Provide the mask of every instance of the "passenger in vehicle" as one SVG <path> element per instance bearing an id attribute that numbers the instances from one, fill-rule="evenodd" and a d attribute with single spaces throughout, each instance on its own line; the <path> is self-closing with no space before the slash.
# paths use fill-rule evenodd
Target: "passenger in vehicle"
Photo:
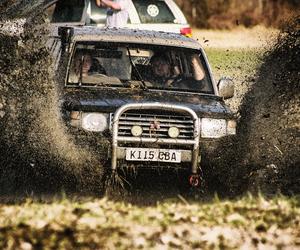
<path id="1" fill-rule="evenodd" d="M 75 54 L 71 68 L 69 78 L 69 82 L 74 83 L 78 83 L 81 79 L 81 83 L 86 77 L 91 76 L 99 76 L 97 77 L 103 76 L 101 77 L 106 76 L 106 72 L 105 68 L 101 65 L 97 59 L 92 57 L 92 55 L 88 52 L 87 52 L 80 51 Z"/>
<path id="2" fill-rule="evenodd" d="M 73 64 L 71 68 L 71 71 L 69 77 L 69 82 L 76 83 L 78 83 L 80 79 L 80 77 L 83 78 L 89 75 L 89 72 L 92 66 L 92 56 L 88 53 L 86 53 L 80 52 L 76 54 L 73 60 Z"/>
<path id="3" fill-rule="evenodd" d="M 96 4 L 99 8 L 103 6 L 108 8 L 107 10 L 106 27 L 111 28 L 119 28 L 123 27 L 127 24 L 129 13 L 128 8 L 129 10 L 129 5 L 131 0 L 117 0 L 113 1 L 109 0 L 96 0 Z"/>

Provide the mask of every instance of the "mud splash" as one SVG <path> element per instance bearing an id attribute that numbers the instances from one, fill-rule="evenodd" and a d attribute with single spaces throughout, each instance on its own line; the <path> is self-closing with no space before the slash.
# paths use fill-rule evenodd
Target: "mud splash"
<path id="1" fill-rule="evenodd" d="M 72 137 L 67 133 L 66 128 L 60 119 L 59 94 L 55 83 L 51 61 L 51 57 L 46 47 L 48 31 L 45 27 L 43 16 L 39 12 L 36 4 L 31 3 L 26 5 L 26 13 L 35 13 L 27 19 L 24 24 L 19 25 L 17 20 L 5 20 L 15 25 L 17 33 L 9 34 L 1 28 L 0 38 L 0 119 L 0 193 L 7 194 L 30 192 L 55 192 L 62 190 L 76 192 L 83 192 L 100 191 L 102 171 L 102 167 L 92 152 L 85 146 L 80 147 L 75 144 Z M 15 7 L 10 7 L 8 13 L 13 9 L 19 14 L 18 7 L 21 3 L 15 3 Z M 22 32 L 18 32 L 18 25 Z"/>
<path id="2" fill-rule="evenodd" d="M 271 49 L 267 51 L 263 57 L 261 66 L 257 69 L 255 81 L 251 88 L 245 95 L 239 110 L 240 117 L 238 129 L 238 137 L 220 144 L 220 150 L 212 158 L 216 159 L 214 163 L 208 167 L 208 175 L 215 188 L 226 194 L 235 194 L 247 191 L 256 192 L 260 191 L 268 195 L 280 192 L 288 195 L 300 193 L 300 156 L 299 152 L 300 146 L 299 134 L 300 124 L 300 76 L 299 72 L 300 58 L 300 16 L 295 16 L 283 29 Z"/>
<path id="3" fill-rule="evenodd" d="M 34 17 L 42 8 L 44 5 L 51 1 L 52 0 L 2 0 L 0 4 L 0 20 L 7 20 L 19 18 L 26 18 L 24 17 L 30 18 Z"/>
<path id="4" fill-rule="evenodd" d="M 254 175 L 250 179 L 250 187 L 260 186 L 263 191 L 269 192 L 279 191 L 287 194 L 300 193 L 300 157 L 299 153 L 300 147 L 300 125 L 299 121 L 300 117 L 300 76 L 299 72 L 300 58 L 300 16 L 296 16 L 288 23 L 279 36 L 275 45 L 265 56 L 264 62 L 257 73 L 256 83 L 251 90 L 246 96 L 240 110 L 242 118 L 241 123 L 243 133 L 247 139 L 247 147 L 246 162 L 253 166 L 248 170 Z"/>

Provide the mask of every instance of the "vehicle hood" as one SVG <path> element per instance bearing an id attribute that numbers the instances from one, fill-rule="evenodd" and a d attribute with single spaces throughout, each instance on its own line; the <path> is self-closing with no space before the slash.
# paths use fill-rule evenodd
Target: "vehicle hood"
<path id="1" fill-rule="evenodd" d="M 176 105 L 180 105 L 191 108 L 194 111 L 201 117 L 205 116 L 208 117 L 221 118 L 231 117 L 234 115 L 229 108 L 225 105 L 223 100 L 219 97 L 211 95 L 193 93 L 158 90 L 139 90 L 115 88 L 114 89 L 94 88 L 95 89 L 82 87 L 80 88 L 65 88 L 64 95 L 62 102 L 63 108 L 67 110 L 74 110 L 90 112 L 114 112 L 121 106 L 130 103 L 143 103 L 156 102 Z"/>

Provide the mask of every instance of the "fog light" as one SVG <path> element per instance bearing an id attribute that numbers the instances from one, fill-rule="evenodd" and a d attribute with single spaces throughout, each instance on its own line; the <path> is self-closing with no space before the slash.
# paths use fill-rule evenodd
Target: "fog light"
<path id="1" fill-rule="evenodd" d="M 168 135 L 172 138 L 177 138 L 178 137 L 180 132 L 178 128 L 176 127 L 170 127 L 168 131 Z"/>
<path id="2" fill-rule="evenodd" d="M 138 137 L 142 135 L 143 129 L 141 126 L 136 125 L 131 128 L 131 132 L 133 136 Z"/>

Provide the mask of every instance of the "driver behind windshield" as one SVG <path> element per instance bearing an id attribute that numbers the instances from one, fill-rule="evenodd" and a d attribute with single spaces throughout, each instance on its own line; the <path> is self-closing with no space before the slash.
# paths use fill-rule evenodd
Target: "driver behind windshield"
<path id="1" fill-rule="evenodd" d="M 178 66 L 172 64 L 169 59 L 167 55 L 163 54 L 154 54 L 150 60 L 151 71 L 148 77 L 151 82 L 157 85 L 158 83 L 160 86 L 164 85 L 164 87 L 169 87 L 192 88 L 199 88 L 200 81 L 201 81 L 205 78 L 205 74 L 204 70 L 201 65 L 199 57 L 196 53 L 186 57 L 189 61 L 191 66 L 190 65 L 191 74 L 185 74 L 180 70 Z"/>
<path id="2" fill-rule="evenodd" d="M 153 55 L 150 61 L 151 68 L 152 74 L 150 77 L 152 82 L 163 83 L 167 85 L 170 85 L 172 81 L 169 79 L 174 79 L 179 73 L 174 70 L 172 70 L 172 68 L 166 55 Z"/>
<path id="3" fill-rule="evenodd" d="M 71 72 L 69 76 L 69 82 L 78 83 L 81 77 L 81 79 L 89 75 L 91 73 L 89 72 L 92 66 L 92 56 L 87 52 L 77 52 L 75 56 L 73 62 L 72 69 L 71 67 Z"/>

